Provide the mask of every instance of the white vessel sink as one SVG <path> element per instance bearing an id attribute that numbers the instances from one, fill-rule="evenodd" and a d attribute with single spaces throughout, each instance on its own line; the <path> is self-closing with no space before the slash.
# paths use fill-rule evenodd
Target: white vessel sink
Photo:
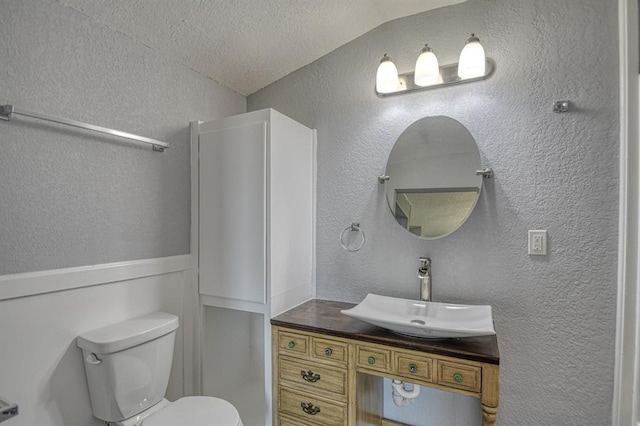
<path id="1" fill-rule="evenodd" d="M 493 335 L 495 334 L 493 323 L 491 305 L 466 305 L 432 302 L 427 302 L 389 297 L 369 293 L 361 303 L 350 309 L 340 311 L 344 314 L 400 334 L 423 338 L 454 338 Z"/>

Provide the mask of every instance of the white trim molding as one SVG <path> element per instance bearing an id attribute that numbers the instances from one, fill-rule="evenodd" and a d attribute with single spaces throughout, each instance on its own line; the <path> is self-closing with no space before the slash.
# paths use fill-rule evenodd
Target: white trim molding
<path id="1" fill-rule="evenodd" d="M 614 385 L 612 419 L 612 426 L 637 426 L 640 420 L 639 393 L 640 383 L 639 348 L 640 276 L 638 269 L 640 265 L 640 252 L 638 246 L 640 242 L 640 190 L 639 183 L 640 155 L 638 144 L 639 88 L 638 71 L 638 0 L 619 0 L 620 92 L 620 182 L 618 284 Z"/>
<path id="2" fill-rule="evenodd" d="M 10 299 L 98 285 L 175 272 L 190 270 L 192 266 L 190 254 L 169 257 L 121 262 L 59 269 L 6 275 L 0 276 L 0 300 Z"/>

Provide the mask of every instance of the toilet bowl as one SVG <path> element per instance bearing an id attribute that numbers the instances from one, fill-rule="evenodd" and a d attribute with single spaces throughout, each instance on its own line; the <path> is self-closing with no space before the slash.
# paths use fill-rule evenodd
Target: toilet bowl
<path id="1" fill-rule="evenodd" d="M 171 403 L 164 398 L 168 383 L 173 357 L 175 334 L 178 327 L 178 317 L 163 311 L 150 314 L 88 332 L 77 338 L 77 344 L 82 350 L 92 409 L 95 417 L 112 425 L 127 426 L 170 426 L 185 425 L 218 426 L 243 426 L 237 408 L 225 400 L 213 397 L 201 396 L 183 397 Z"/>

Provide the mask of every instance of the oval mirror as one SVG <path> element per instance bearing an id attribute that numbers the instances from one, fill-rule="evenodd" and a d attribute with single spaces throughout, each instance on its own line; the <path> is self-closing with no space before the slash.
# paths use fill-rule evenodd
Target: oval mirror
<path id="1" fill-rule="evenodd" d="M 391 151 L 385 172 L 388 179 L 385 183 L 387 200 L 392 213 L 398 223 L 409 232 L 424 239 L 436 239 L 449 235 L 460 227 L 470 215 L 478 199 L 482 183 L 482 176 L 476 173 L 481 167 L 480 154 L 474 138 L 462 124 L 451 118 L 443 116 L 423 118 L 413 123 L 401 134 Z"/>

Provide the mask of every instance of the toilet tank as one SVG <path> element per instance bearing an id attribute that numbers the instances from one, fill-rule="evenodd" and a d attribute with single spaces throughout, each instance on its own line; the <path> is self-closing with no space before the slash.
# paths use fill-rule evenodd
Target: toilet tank
<path id="1" fill-rule="evenodd" d="M 90 397 L 94 416 L 108 422 L 120 421 L 136 415 L 161 401 L 164 397 L 167 387 L 172 363 L 176 329 L 178 328 L 178 317 L 164 312 L 156 312 L 147 315 L 122 322 L 88 332 L 77 338 L 77 344 L 82 350 Z"/>

